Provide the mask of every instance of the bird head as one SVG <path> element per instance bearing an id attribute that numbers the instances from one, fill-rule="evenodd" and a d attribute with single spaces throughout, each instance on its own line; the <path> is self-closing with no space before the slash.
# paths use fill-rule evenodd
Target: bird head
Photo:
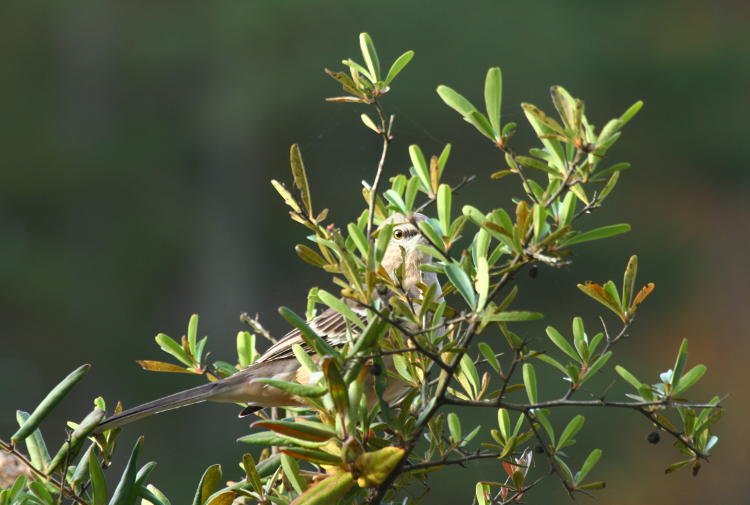
<path id="1" fill-rule="evenodd" d="M 438 281 L 434 274 L 426 277 L 419 269 L 420 265 L 428 261 L 429 257 L 417 248 L 418 245 L 424 245 L 428 244 L 418 227 L 418 223 L 428 219 L 424 214 L 414 213 L 406 216 L 400 213 L 395 213 L 382 222 L 379 228 L 381 232 L 387 223 L 393 225 L 391 239 L 384 255 L 382 265 L 387 272 L 392 275 L 404 264 L 403 287 L 411 296 L 419 296 L 419 291 L 416 286 L 419 282 L 431 283 Z"/>

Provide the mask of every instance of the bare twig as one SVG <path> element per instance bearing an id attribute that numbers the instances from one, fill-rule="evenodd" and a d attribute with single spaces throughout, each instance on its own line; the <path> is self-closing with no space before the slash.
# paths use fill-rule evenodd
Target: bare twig
<path id="1" fill-rule="evenodd" d="M 486 459 L 492 458 L 497 460 L 498 456 L 498 453 L 484 452 L 477 451 L 477 452 L 468 454 L 459 458 L 450 459 L 446 457 L 440 460 L 430 461 L 419 463 L 404 465 L 402 471 L 407 472 L 422 469 L 426 469 L 443 466 L 452 465 L 462 465 L 471 460 Z"/>
<path id="2" fill-rule="evenodd" d="M 380 134 L 383 139 L 383 144 L 380 159 L 376 170 L 376 174 L 372 185 L 370 189 L 370 196 L 368 204 L 367 236 L 369 241 L 373 241 L 371 236 L 374 216 L 375 203 L 377 199 L 377 194 L 389 146 L 392 139 L 391 135 L 392 119 L 388 120 L 380 104 L 375 100 L 373 104 L 377 112 L 380 122 Z"/>
<path id="3" fill-rule="evenodd" d="M 251 327 L 253 331 L 259 334 L 268 340 L 272 343 L 276 343 L 277 341 L 262 325 L 257 314 L 254 318 L 249 316 L 248 312 L 243 312 L 240 316 L 240 320 L 245 324 Z"/>
<path id="4" fill-rule="evenodd" d="M 470 175 L 472 176 L 465 177 L 455 186 L 451 188 L 452 194 L 456 194 L 462 187 L 476 180 L 476 175 Z M 421 212 L 424 210 L 436 201 L 436 195 L 434 195 L 425 202 L 415 209 L 415 212 Z"/>

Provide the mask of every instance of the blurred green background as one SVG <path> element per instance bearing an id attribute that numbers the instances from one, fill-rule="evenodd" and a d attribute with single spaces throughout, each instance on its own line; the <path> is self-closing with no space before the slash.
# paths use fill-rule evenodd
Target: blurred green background
<path id="1" fill-rule="evenodd" d="M 486 176 L 503 165 L 497 151 L 440 101 L 433 89 L 444 82 L 479 103 L 486 68 L 498 64 L 504 71 L 504 118 L 522 125 L 514 144 L 524 152 L 532 141 L 517 103 L 528 100 L 551 112 L 547 89 L 558 83 L 585 100 L 589 119 L 600 126 L 639 98 L 647 103 L 609 155 L 612 160 L 632 162 L 607 207 L 583 221 L 584 228 L 623 220 L 634 225 L 631 234 L 577 248 L 576 263 L 561 270 L 542 268 L 538 279 L 520 278 L 527 308 L 547 313 L 546 322 L 517 329 L 542 344 L 545 323 L 567 329 L 572 315 L 585 315 L 588 327 L 597 327 L 598 308 L 575 289 L 576 281 L 619 279 L 629 254 L 640 254 L 641 280 L 657 284 L 617 359 L 645 380 L 670 367 L 681 338 L 690 337 L 690 362 L 703 361 L 710 371 L 694 391 L 695 397 L 729 393 L 714 459 L 693 479 L 686 470 L 666 477 L 662 470 L 679 456 L 666 440 L 654 447 L 644 440 L 651 427 L 634 412 L 612 416 L 590 411 L 578 462 L 594 447 L 604 447 L 604 457 L 592 478 L 608 480 L 608 487 L 597 495 L 602 504 L 750 502 L 748 480 L 735 477 L 750 468 L 746 419 L 750 412 L 748 392 L 748 238 L 750 176 L 743 148 L 750 133 L 750 38 L 746 23 L 750 8 L 741 1 L 526 2 L 433 0 L 406 2 L 260 1 L 192 2 L 5 2 L 0 9 L 0 112 L 0 333 L 0 435 L 13 432 L 15 408 L 31 409 L 51 386 L 80 363 L 93 363 L 94 369 L 47 423 L 47 438 L 61 443 L 63 420 L 82 418 L 96 394 L 131 405 L 201 382 L 199 377 L 142 372 L 133 360 L 163 358 L 152 338 L 159 330 L 176 337 L 184 333 L 190 313 L 197 312 L 214 358 L 232 360 L 239 312 L 257 313 L 276 336 L 287 329 L 275 310 L 281 303 L 303 311 L 307 289 L 316 283 L 330 287 L 327 276 L 296 259 L 292 245 L 304 240 L 304 229 L 290 222 L 268 179 L 288 179 L 288 146 L 299 142 L 312 180 L 314 203 L 331 208 L 331 221 L 344 226 L 361 208 L 360 180 L 372 178 L 380 148 L 378 139 L 359 122 L 360 106 L 324 103 L 323 98 L 340 94 L 340 87 L 321 72 L 324 67 L 338 69 L 342 58 L 359 56 L 356 34 L 368 30 L 385 62 L 412 48 L 417 54 L 383 103 L 396 117 L 396 142 L 385 175 L 408 169 L 407 145 L 418 142 L 426 152 L 438 152 L 447 141 L 454 144 L 446 180 L 477 173 L 481 181 L 462 190 L 456 205 L 470 200 L 481 208 L 508 202 L 517 184 L 509 178 L 490 183 Z M 242 448 L 233 440 L 248 430 L 232 405 L 201 405 L 157 416 L 125 429 L 120 442 L 129 447 L 140 432 L 146 435 L 144 458 L 160 462 L 152 480 L 176 503 L 186 503 L 204 467 L 220 462 L 231 479 Z M 431 503 L 470 502 L 475 478 L 501 479 L 498 463 L 484 462 L 467 470 L 456 466 L 432 481 Z M 551 480 L 530 502 L 567 501 L 559 484 Z M 477 420 L 487 427 L 495 422 L 491 413 Z"/>

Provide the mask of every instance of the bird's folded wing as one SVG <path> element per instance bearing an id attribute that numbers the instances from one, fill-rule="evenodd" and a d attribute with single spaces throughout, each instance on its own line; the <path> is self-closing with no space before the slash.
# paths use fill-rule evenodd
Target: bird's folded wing
<path id="1" fill-rule="evenodd" d="M 341 346 L 346 342 L 347 322 L 346 318 L 334 310 L 329 308 L 308 322 L 311 329 L 333 347 Z M 300 329 L 294 329 L 272 345 L 255 363 L 260 363 L 295 357 L 291 347 L 298 343 L 308 354 L 314 351 L 302 340 Z M 359 307 L 352 307 L 352 311 L 365 323 L 367 322 L 367 312 Z"/>

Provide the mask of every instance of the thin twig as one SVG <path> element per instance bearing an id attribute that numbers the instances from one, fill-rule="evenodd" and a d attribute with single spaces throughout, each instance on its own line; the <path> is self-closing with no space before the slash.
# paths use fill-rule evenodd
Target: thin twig
<path id="1" fill-rule="evenodd" d="M 247 312 L 243 312 L 240 316 L 240 320 L 245 324 L 251 327 L 253 331 L 259 334 L 268 340 L 272 343 L 276 343 L 277 341 L 262 325 L 257 314 L 254 318 L 250 317 Z"/>
<path id="2" fill-rule="evenodd" d="M 374 217 L 374 211 L 377 198 L 377 194 L 389 146 L 392 139 L 390 132 L 391 126 L 388 121 L 382 108 L 378 102 L 374 100 L 373 104 L 380 120 L 380 133 L 383 139 L 383 144 L 380 158 L 373 183 L 370 189 L 370 196 L 368 204 L 367 236 L 369 241 L 373 241 L 371 236 Z"/>
<path id="3" fill-rule="evenodd" d="M 498 453 L 479 452 L 468 454 L 460 458 L 448 459 L 447 457 L 441 460 L 431 461 L 413 464 L 405 465 L 402 470 L 406 472 L 422 469 L 434 468 L 435 467 L 451 465 L 462 465 L 467 462 L 473 460 L 494 458 L 492 459 L 498 459 Z"/>
<path id="4" fill-rule="evenodd" d="M 535 419 L 532 413 L 526 410 L 523 415 L 524 415 L 536 438 L 548 459 L 550 465 L 551 471 L 558 476 L 567 492 L 572 497 L 573 493 L 573 489 L 567 479 L 554 460 L 554 455 L 550 452 L 546 442 L 537 429 L 534 423 Z"/>
<path id="5" fill-rule="evenodd" d="M 470 175 L 472 176 L 465 177 L 455 186 L 451 188 L 451 193 L 455 195 L 462 187 L 476 180 L 476 175 Z M 435 202 L 437 197 L 434 195 L 428 199 L 428 200 L 414 210 L 418 213 L 421 212 Z"/>
<path id="6" fill-rule="evenodd" d="M 88 505 L 85 501 L 73 491 L 68 489 L 63 483 L 50 475 L 46 474 L 34 466 L 25 455 L 17 451 L 14 446 L 0 439 L 0 448 L 6 452 L 14 456 L 31 471 L 40 478 L 51 483 L 56 487 L 62 490 L 65 495 L 75 502 L 81 505 Z"/>

